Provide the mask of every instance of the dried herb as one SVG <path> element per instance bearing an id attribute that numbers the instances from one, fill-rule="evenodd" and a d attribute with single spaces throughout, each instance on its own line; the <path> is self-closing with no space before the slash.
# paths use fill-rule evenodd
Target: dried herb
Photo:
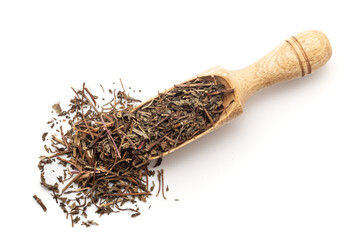
<path id="1" fill-rule="evenodd" d="M 150 159 L 159 159 L 155 165 L 160 165 L 163 153 L 176 147 L 204 132 L 217 122 L 224 108 L 223 103 L 224 95 L 232 91 L 212 79 L 198 78 L 184 84 L 177 85 L 171 90 L 160 94 L 150 102 L 134 109 L 140 101 L 129 96 L 120 80 L 123 91 L 109 90 L 113 99 L 100 107 L 97 96 L 93 95 L 84 83 L 81 90 L 72 89 L 75 95 L 70 102 L 68 110 L 63 111 L 58 103 L 53 106 L 60 119 L 53 118 L 49 123 L 52 129 L 56 124 L 56 133 L 52 135 L 50 147 L 45 145 L 46 152 L 52 153 L 48 156 L 41 156 L 39 164 L 41 184 L 49 190 L 67 217 L 70 217 L 72 225 L 78 223 L 82 217 L 87 218 L 87 209 L 91 206 L 96 206 L 96 213 L 101 215 L 122 211 L 131 211 L 133 217 L 140 215 L 139 208 L 120 208 L 125 204 L 134 204 L 138 201 L 146 202 L 155 186 L 153 181 L 149 191 L 149 178 L 154 177 L 155 171 L 149 170 Z M 62 176 L 57 176 L 57 182 L 47 182 L 46 174 L 52 163 L 58 163 L 65 168 Z M 158 173 L 159 187 L 157 196 L 162 188 L 162 197 L 166 199 L 164 192 L 164 171 L 162 168 Z M 87 227 L 96 223 L 89 220 L 81 223 Z M 68 123 L 67 129 L 63 123 Z M 41 136 L 44 140 L 46 135 Z"/>
<path id="2" fill-rule="evenodd" d="M 44 132 L 46 133 L 43 133 L 42 137 L 42 141 L 45 141 L 45 139 L 48 134 L 48 132 Z"/>
<path id="3" fill-rule="evenodd" d="M 62 110 L 59 103 L 57 103 L 52 106 L 52 107 L 59 116 L 62 112 Z"/>
<path id="4" fill-rule="evenodd" d="M 155 186 L 155 182 L 153 180 L 152 182 L 152 186 L 150 188 L 150 192 L 152 192 L 154 190 Z"/>
<path id="5" fill-rule="evenodd" d="M 157 196 L 159 195 L 160 191 L 161 190 L 163 198 L 166 200 L 166 198 L 164 192 L 164 170 L 163 169 L 159 170 L 158 171 L 158 176 L 157 174 L 159 185 L 158 191 L 156 195 Z"/>
<path id="6" fill-rule="evenodd" d="M 161 169 L 161 181 L 162 195 L 165 200 L 166 200 L 166 198 L 164 192 L 164 171 L 165 170 Z"/>
<path id="7" fill-rule="evenodd" d="M 158 191 L 156 195 L 157 198 L 161 190 L 161 185 L 162 187 L 161 182 L 161 171 L 158 170 L 157 179 L 158 177 L 158 184 L 159 188 L 158 186 Z"/>
<path id="8" fill-rule="evenodd" d="M 224 109 L 223 102 L 225 93 L 230 93 L 234 89 L 226 89 L 224 85 L 216 82 L 212 79 L 198 78 L 176 86 L 171 90 L 165 93 L 160 93 L 156 98 L 152 100 L 150 104 L 145 104 L 136 111 L 133 121 L 133 129 L 142 129 L 143 134 L 148 138 L 143 137 L 144 147 L 148 152 L 151 158 L 161 158 L 163 152 L 166 152 L 178 146 L 204 132 L 217 122 Z"/>
<path id="9" fill-rule="evenodd" d="M 162 162 L 162 158 L 158 158 L 154 166 L 153 165 L 154 168 L 160 166 Z"/>
<path id="10" fill-rule="evenodd" d="M 92 225 L 97 225 L 99 224 L 92 220 L 86 220 L 88 221 L 83 221 L 81 225 L 83 225 L 87 227 L 90 227 Z M 76 222 L 77 223 L 79 220 L 76 221 Z"/>
<path id="11" fill-rule="evenodd" d="M 33 195 L 33 197 L 36 201 L 42 208 L 45 213 L 47 210 L 46 206 L 44 204 L 40 198 L 38 197 L 36 196 L 38 195 Z"/>

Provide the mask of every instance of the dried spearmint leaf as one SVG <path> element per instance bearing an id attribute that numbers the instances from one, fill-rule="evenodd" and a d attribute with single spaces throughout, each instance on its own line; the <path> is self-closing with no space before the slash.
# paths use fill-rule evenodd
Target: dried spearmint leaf
<path id="1" fill-rule="evenodd" d="M 97 225 L 99 224 L 92 220 L 86 220 L 88 221 L 83 221 L 81 225 L 83 225 L 87 227 L 90 227 L 92 225 Z M 79 219 L 75 222 L 77 223 L 79 220 Z"/>
<path id="2" fill-rule="evenodd" d="M 42 137 L 42 141 L 45 141 L 45 139 L 48 134 L 48 132 L 44 132 L 46 133 L 43 133 Z"/>
<path id="3" fill-rule="evenodd" d="M 57 133 L 52 135 L 51 146 L 44 148 L 53 155 L 47 156 L 41 156 L 39 164 L 41 184 L 49 190 L 67 217 L 71 219 L 72 225 L 76 224 L 83 218 L 87 218 L 87 209 L 92 206 L 96 207 L 96 212 L 100 215 L 123 211 L 130 211 L 133 218 L 140 215 L 139 208 L 121 208 L 125 205 L 135 205 L 137 201 L 146 202 L 155 186 L 149 186 L 150 179 L 155 177 L 155 171 L 149 169 L 150 159 L 159 158 L 156 165 L 160 165 L 162 154 L 180 145 L 205 131 L 218 120 L 224 108 L 223 103 L 224 95 L 232 91 L 214 80 L 205 78 L 198 78 L 184 84 L 177 85 L 170 91 L 160 94 L 150 102 L 134 110 L 136 105 L 139 101 L 129 96 L 122 85 L 123 91 L 111 90 L 112 100 L 101 105 L 96 101 L 100 99 L 91 93 L 85 85 L 79 90 L 72 89 L 75 95 L 70 102 L 68 110 L 63 111 L 58 103 L 53 106 L 59 118 L 48 121 Z M 45 175 L 50 169 L 50 165 L 54 167 L 64 167 L 63 175 L 55 176 L 55 183 L 50 183 Z M 164 173 L 163 169 L 158 172 L 159 187 L 158 194 L 162 188 L 162 195 L 165 200 L 164 190 Z M 93 220 L 86 220 L 81 224 L 87 227 L 96 224 Z M 63 123 L 68 123 L 68 131 L 63 131 Z M 54 166 L 53 162 L 62 164 Z M 44 140 L 46 135 L 41 136 Z"/>
<path id="4" fill-rule="evenodd" d="M 57 103 L 52 106 L 52 107 L 58 115 L 62 113 L 62 110 L 60 106 L 60 103 Z"/>

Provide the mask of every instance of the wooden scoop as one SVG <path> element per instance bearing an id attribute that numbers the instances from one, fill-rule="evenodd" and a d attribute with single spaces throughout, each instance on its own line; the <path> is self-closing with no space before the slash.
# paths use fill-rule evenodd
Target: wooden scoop
<path id="1" fill-rule="evenodd" d="M 227 70 L 219 66 L 210 69 L 191 78 L 183 83 L 187 82 L 199 77 L 204 78 L 211 78 L 223 84 L 228 88 L 234 88 L 234 92 L 230 94 L 225 94 L 224 107 L 231 104 L 222 114 L 219 119 L 210 129 L 163 154 L 163 156 L 168 154 L 186 145 L 235 118 L 243 112 L 243 106 L 248 98 L 257 91 L 267 86 L 305 76 L 315 71 L 327 63 L 333 53 L 327 36 L 320 31 L 312 30 L 303 32 L 286 40 L 262 58 L 253 64 L 240 70 Z M 157 96 L 143 103 L 134 109 L 134 112 L 151 101 Z M 169 91 L 174 88 L 166 90 L 164 93 Z"/>

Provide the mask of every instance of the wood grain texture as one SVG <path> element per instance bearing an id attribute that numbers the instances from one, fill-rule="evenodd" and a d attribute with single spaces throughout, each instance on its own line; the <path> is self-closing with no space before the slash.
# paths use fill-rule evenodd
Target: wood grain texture
<path id="1" fill-rule="evenodd" d="M 224 102 L 224 107 L 232 102 L 229 108 L 223 112 L 218 121 L 212 128 L 164 154 L 165 155 L 178 149 L 184 146 L 214 130 L 238 116 L 243 112 L 243 106 L 248 98 L 257 91 L 267 86 L 301 77 L 312 73 L 327 63 L 332 54 L 332 49 L 329 41 L 325 34 L 316 30 L 309 30 L 291 37 L 279 45 L 265 56 L 246 68 L 239 70 L 227 70 L 219 66 L 210 69 L 193 77 L 188 80 L 183 82 L 184 83 L 198 77 L 215 79 L 228 87 L 235 89 L 233 94 L 226 95 Z M 135 110 L 145 104 L 149 103 L 153 98 L 140 105 Z M 169 88 L 166 92 L 173 88 Z"/>
<path id="2" fill-rule="evenodd" d="M 209 76 L 214 76 L 220 81 L 230 87 L 235 88 L 234 94 L 226 97 L 224 105 L 234 100 L 233 106 L 226 112 L 222 115 L 218 123 L 219 125 L 231 120 L 241 114 L 243 110 L 243 106 L 249 97 L 264 87 L 289 80 L 295 79 L 312 73 L 327 63 L 332 54 L 332 49 L 329 41 L 325 34 L 316 30 L 309 30 L 293 36 L 286 40 L 256 62 L 246 68 L 239 70 L 227 70 L 219 66 L 208 70 L 198 75 L 202 77 Z"/>

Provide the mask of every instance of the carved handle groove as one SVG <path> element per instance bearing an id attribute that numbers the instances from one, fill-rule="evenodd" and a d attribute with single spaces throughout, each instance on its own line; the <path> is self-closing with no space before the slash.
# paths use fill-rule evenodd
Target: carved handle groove
<path id="1" fill-rule="evenodd" d="M 252 95 L 255 92 L 265 87 L 273 84 L 300 77 L 310 74 L 318 69 L 326 63 L 330 58 L 332 54 L 331 46 L 328 39 L 324 33 L 314 30 L 306 31 L 296 35 L 285 41 L 258 61 L 248 67 L 241 70 L 232 71 L 233 76 L 237 79 L 240 90 L 242 94 L 242 102 L 244 103 L 248 97 Z"/>

